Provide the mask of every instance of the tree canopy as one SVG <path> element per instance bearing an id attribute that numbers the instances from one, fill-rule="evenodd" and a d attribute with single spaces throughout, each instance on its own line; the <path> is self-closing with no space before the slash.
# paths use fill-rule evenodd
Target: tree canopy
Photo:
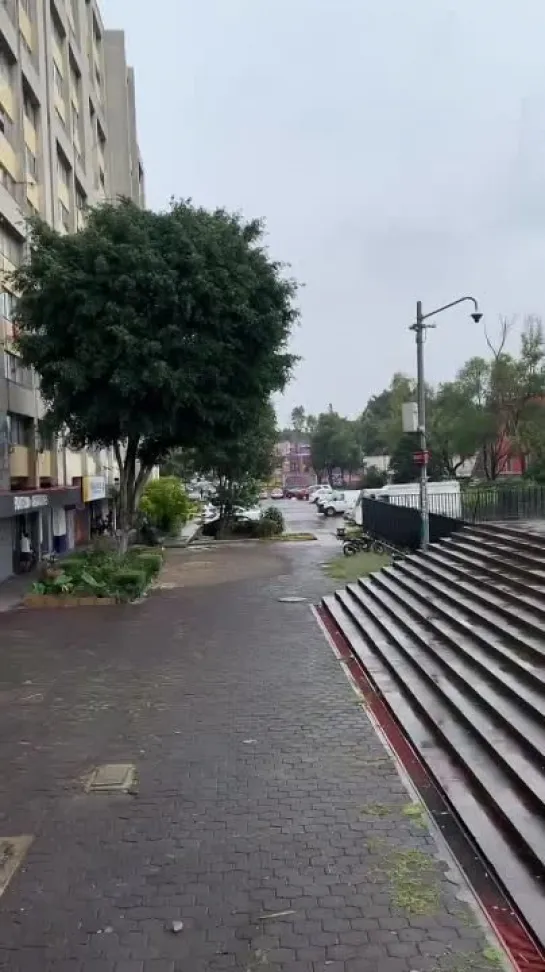
<path id="1" fill-rule="evenodd" d="M 62 235 L 37 218 L 29 226 L 29 260 L 15 272 L 13 281 L 20 294 L 17 311 L 17 345 L 24 362 L 39 372 L 47 422 L 52 428 L 66 430 L 74 446 L 114 446 L 120 467 L 120 515 L 129 523 L 150 469 L 174 447 L 201 447 L 245 434 L 255 415 L 273 392 L 283 388 L 294 361 L 286 346 L 297 312 L 294 302 L 298 285 L 285 275 L 283 266 L 270 258 L 263 244 L 263 224 L 220 209 L 210 212 L 187 201 L 175 202 L 167 212 L 153 213 L 124 200 L 120 205 L 105 205 L 90 211 L 86 227 L 76 234 Z"/>
<path id="2" fill-rule="evenodd" d="M 471 358 L 462 365 L 452 380 L 426 389 L 426 405 L 428 444 L 431 454 L 429 476 L 434 479 L 455 477 L 468 459 L 476 458 L 476 474 L 493 481 L 507 471 L 509 458 L 517 456 L 530 474 L 545 480 L 545 344 L 540 319 L 530 315 L 523 321 L 518 351 L 508 352 L 506 342 L 513 324 L 504 317 L 499 320 L 499 335 L 494 342 L 485 331 L 488 354 Z M 416 386 L 413 378 L 395 372 L 388 387 L 371 397 L 355 422 L 338 414 L 333 407 L 318 417 L 311 440 L 314 469 L 327 471 L 329 476 L 334 467 L 348 469 L 347 452 L 355 457 L 354 436 L 362 456 L 387 455 L 391 457 L 391 471 L 398 482 L 418 478 L 419 470 L 411 457 L 418 447 L 416 435 L 403 433 L 401 417 L 403 402 L 416 401 Z"/>
<path id="3" fill-rule="evenodd" d="M 334 470 L 338 469 L 344 477 L 344 472 L 353 472 L 361 467 L 361 451 L 357 437 L 355 424 L 337 413 L 330 406 L 329 410 L 317 416 L 315 427 L 310 439 L 311 451 L 311 459 L 314 470 L 319 475 L 325 472 L 329 481 L 332 482 Z"/>

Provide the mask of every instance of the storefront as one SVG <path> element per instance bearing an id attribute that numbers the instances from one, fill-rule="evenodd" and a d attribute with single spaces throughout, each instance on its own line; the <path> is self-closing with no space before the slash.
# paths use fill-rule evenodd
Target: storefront
<path id="1" fill-rule="evenodd" d="M 67 509 L 73 508 L 82 500 L 79 486 L 39 491 L 9 492 L 0 493 L 0 582 L 20 569 L 21 538 L 25 532 L 30 537 L 31 547 L 39 558 L 50 552 L 63 552 L 68 549 L 67 532 Z"/>
<path id="2" fill-rule="evenodd" d="M 105 477 L 99 476 L 89 476 L 82 479 L 82 498 L 88 512 L 89 522 L 89 528 L 91 536 L 101 535 L 108 515 L 107 485 Z"/>

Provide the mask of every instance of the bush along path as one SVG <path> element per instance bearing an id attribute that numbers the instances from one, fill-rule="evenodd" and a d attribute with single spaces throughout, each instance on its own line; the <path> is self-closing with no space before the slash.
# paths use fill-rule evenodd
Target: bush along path
<path id="1" fill-rule="evenodd" d="M 117 603 L 131 601 L 143 595 L 160 571 L 163 564 L 163 554 L 161 550 L 133 546 L 126 554 L 121 556 L 113 552 L 98 550 L 76 552 L 70 555 L 58 565 L 45 567 L 39 579 L 33 586 L 30 594 L 25 600 L 26 606 L 51 606 L 84 603 Z"/>

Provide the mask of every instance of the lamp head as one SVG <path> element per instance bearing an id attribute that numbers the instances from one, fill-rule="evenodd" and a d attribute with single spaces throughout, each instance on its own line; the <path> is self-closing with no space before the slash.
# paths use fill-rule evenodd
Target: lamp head
<path id="1" fill-rule="evenodd" d="M 471 316 L 475 323 L 479 323 L 483 317 L 483 313 L 478 311 L 474 311 L 471 315 Z"/>

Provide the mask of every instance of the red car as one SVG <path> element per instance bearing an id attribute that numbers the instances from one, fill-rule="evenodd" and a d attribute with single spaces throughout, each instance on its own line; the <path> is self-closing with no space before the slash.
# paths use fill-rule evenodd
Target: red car
<path id="1" fill-rule="evenodd" d="M 309 487 L 291 487 L 284 489 L 284 494 L 285 498 L 289 499 L 294 498 L 301 500 L 308 500 L 309 496 Z"/>

